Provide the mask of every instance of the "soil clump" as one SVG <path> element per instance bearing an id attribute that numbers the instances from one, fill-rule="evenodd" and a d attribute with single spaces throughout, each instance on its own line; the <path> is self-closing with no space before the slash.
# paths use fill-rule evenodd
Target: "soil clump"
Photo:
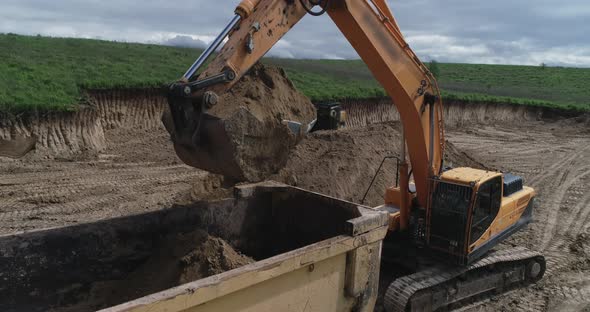
<path id="1" fill-rule="evenodd" d="M 180 158 L 189 165 L 214 173 L 221 174 L 235 181 L 259 182 L 281 169 L 285 164 L 291 151 L 302 136 L 290 130 L 284 122 L 289 121 L 300 123 L 304 130 L 316 117 L 314 105 L 309 99 L 299 92 L 288 78 L 284 70 L 274 67 L 257 64 L 233 87 L 220 96 L 219 103 L 212 107 L 204 116 L 199 127 L 198 137 L 199 146 L 190 146 L 178 143 L 174 145 Z M 174 139 L 186 136 L 177 132 L 170 114 L 166 113 L 163 118 L 166 128 Z M 196 133 L 190 133 L 191 138 L 195 137 Z"/>

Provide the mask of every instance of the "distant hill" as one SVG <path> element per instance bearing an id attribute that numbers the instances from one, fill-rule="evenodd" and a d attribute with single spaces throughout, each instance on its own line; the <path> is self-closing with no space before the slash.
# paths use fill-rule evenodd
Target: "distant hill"
<path id="1" fill-rule="evenodd" d="M 54 38 L 8 34 L 0 34 L 0 111 L 21 111 L 33 109 L 48 110 L 74 110 L 80 101 L 82 88 L 118 88 L 159 87 L 179 77 L 198 56 L 200 51 L 188 48 L 82 39 Z M 505 102 L 590 111 L 590 90 L 587 86 L 590 76 L 590 69 L 495 65 L 439 64 L 440 72 L 439 82 L 445 98 L 472 101 Z M 363 98 L 385 96 L 383 91 L 361 60 L 305 60 L 265 58 L 263 62 L 283 67 L 299 89 L 315 101 L 349 98 Z M 180 41 L 187 38 L 176 38 Z"/>

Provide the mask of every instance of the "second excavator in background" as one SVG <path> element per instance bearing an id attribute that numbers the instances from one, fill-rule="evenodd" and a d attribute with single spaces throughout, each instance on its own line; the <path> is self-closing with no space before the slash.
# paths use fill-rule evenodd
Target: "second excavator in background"
<path id="1" fill-rule="evenodd" d="M 226 92 L 298 22 L 305 16 L 327 14 L 348 40 L 392 99 L 399 113 L 403 126 L 404 140 L 398 167 L 399 181 L 385 191 L 385 203 L 376 209 L 387 211 L 390 217 L 389 234 L 383 247 L 384 265 L 393 266 L 401 273 L 388 286 L 384 296 L 384 306 L 387 311 L 430 311 L 463 303 L 538 281 L 545 272 L 545 258 L 540 254 L 520 247 L 495 250 L 502 241 L 531 222 L 535 192 L 532 188 L 524 186 L 522 178 L 508 174 L 471 168 L 445 168 L 443 163 L 445 146 L 442 101 L 436 79 L 407 44 L 386 0 L 244 0 L 238 6 L 229 24 L 179 81 L 171 85 L 169 92 L 170 113 L 166 116 L 171 137 L 178 155 L 186 164 L 231 177 L 239 163 L 226 163 L 232 158 L 219 153 L 233 153 L 224 145 L 226 133 L 221 119 L 207 112 L 213 105 L 220 105 L 217 95 Z M 212 61 L 202 70 L 208 59 L 214 55 Z M 223 44 L 218 54 L 213 53 Z"/>

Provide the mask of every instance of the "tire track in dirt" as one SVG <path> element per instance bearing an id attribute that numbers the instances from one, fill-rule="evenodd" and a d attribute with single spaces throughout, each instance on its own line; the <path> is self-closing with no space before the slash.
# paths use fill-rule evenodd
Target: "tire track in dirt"
<path id="1" fill-rule="evenodd" d="M 6 212 L 21 209 L 29 203 L 34 206 L 43 206 L 44 204 L 59 203 L 69 197 L 74 196 L 78 193 L 85 193 L 101 187 L 109 187 L 115 189 L 127 188 L 138 185 L 142 186 L 155 183 L 168 183 L 172 182 L 185 181 L 189 178 L 195 176 L 194 170 L 185 166 L 169 166 L 165 167 L 159 167 L 145 168 L 142 170 L 135 169 L 117 170 L 101 170 L 98 174 L 92 170 L 84 170 L 79 174 L 67 179 L 54 179 L 52 175 L 45 178 L 41 177 L 37 174 L 36 182 L 31 182 L 25 177 L 22 181 L 14 180 L 16 186 L 18 186 L 18 190 L 11 188 L 0 192 L 0 195 L 11 195 L 9 199 L 0 203 L 0 218 L 1 220 Z"/>
<path id="2" fill-rule="evenodd" d="M 550 294 L 547 306 L 547 311 L 587 311 L 590 306 L 590 277 L 569 273 L 561 277 L 556 284 L 547 287 L 547 292 Z"/>
<path id="3" fill-rule="evenodd" d="M 561 171 L 561 169 L 567 166 L 571 166 L 578 160 L 583 157 L 584 154 L 590 149 L 590 145 L 587 145 L 576 151 L 574 148 L 571 149 L 575 151 L 569 156 L 556 162 L 552 165 L 546 169 L 546 170 L 543 174 L 531 177 L 529 182 L 534 185 L 539 181 L 547 178 L 552 175 L 554 175 Z"/>
<path id="4" fill-rule="evenodd" d="M 590 137 L 582 134 L 574 128 L 560 125 L 550 126 L 544 123 L 528 123 L 524 125 L 505 125 L 495 138 L 493 129 L 488 128 L 469 130 L 466 134 L 452 129 L 449 140 L 454 144 L 491 168 L 522 175 L 525 179 L 525 184 L 534 187 L 538 194 L 534 214 L 534 220 L 527 230 L 522 231 L 508 240 L 507 245 L 525 245 L 539 251 L 543 251 L 547 262 L 547 271 L 544 279 L 537 284 L 524 289 L 519 289 L 499 297 L 469 306 L 463 311 L 560 311 L 559 307 L 573 307 L 568 311 L 580 311 L 573 308 L 587 307 L 589 290 L 588 282 L 574 282 L 563 277 L 574 271 L 576 275 L 590 276 L 588 267 L 580 266 L 580 261 L 590 261 L 581 248 L 588 252 L 588 241 L 577 237 L 587 231 L 590 214 L 590 194 L 586 191 L 590 186 Z M 574 243 L 583 245 L 574 253 L 570 248 Z"/>
<path id="5" fill-rule="evenodd" d="M 553 250 L 554 251 L 547 251 L 543 253 L 546 259 L 546 269 L 545 276 L 549 277 L 554 275 L 560 272 L 565 268 L 569 266 L 571 261 L 571 256 L 569 253 L 565 253 L 561 251 L 557 251 Z"/>
<path id="6" fill-rule="evenodd" d="M 579 218 L 575 219 L 575 224 L 573 225 L 572 236 L 576 236 L 587 229 L 590 224 L 589 220 L 590 216 L 590 210 L 588 206 L 590 202 L 590 193 L 587 193 L 585 197 L 582 198 L 576 208 L 580 210 Z"/>
<path id="7" fill-rule="evenodd" d="M 46 206 L 37 206 L 31 209 L 21 210 L 17 207 L 9 207 L 13 211 L 17 213 L 22 217 L 29 218 L 34 215 L 56 213 L 62 213 L 66 214 L 72 212 L 91 211 L 100 204 L 106 202 L 111 202 L 116 203 L 118 199 L 126 198 L 121 193 L 130 193 L 137 191 L 146 186 L 151 185 L 156 181 L 163 184 L 170 182 L 185 181 L 195 175 L 189 172 L 183 174 L 177 173 L 172 176 L 163 177 L 159 176 L 140 176 L 126 177 L 121 180 L 106 180 L 101 183 L 95 183 L 95 187 L 84 188 L 83 191 L 98 191 L 99 196 L 84 196 L 77 200 L 64 203 L 51 204 Z M 11 213 L 0 213 L 0 220 L 4 219 L 7 214 L 11 215 Z M 56 188 L 61 188 L 63 185 L 56 184 Z M 110 193 L 116 190 L 118 193 Z M 39 197 L 31 197 L 35 199 Z"/>
<path id="8" fill-rule="evenodd" d="M 570 169 L 565 169 L 561 175 L 561 179 L 559 180 L 558 185 L 551 197 L 549 198 L 548 203 L 554 208 L 550 210 L 548 221 L 545 226 L 545 229 L 542 241 L 541 250 L 547 250 L 551 242 L 556 239 L 556 234 L 559 239 L 553 244 L 559 244 L 563 239 L 563 235 L 555 232 L 557 228 L 566 230 L 569 229 L 574 220 L 573 220 L 579 213 L 575 211 L 569 215 L 571 218 L 564 217 L 560 219 L 559 214 L 564 214 L 562 207 L 564 205 L 568 205 L 568 201 L 564 203 L 566 195 L 573 185 L 586 176 L 590 175 L 590 165 L 576 170 L 578 172 L 572 176 L 574 177 L 567 178 L 570 172 Z M 567 222 L 562 222 L 560 221 L 567 218 Z M 574 167 L 573 161 L 570 166 Z"/>
<path id="9" fill-rule="evenodd" d="M 563 236 L 566 239 L 554 241 L 547 249 L 550 250 L 567 250 L 569 246 L 584 229 L 584 225 L 587 224 L 589 213 L 590 215 L 590 193 L 588 193 L 579 199 L 573 196 L 572 198 L 576 199 L 577 204 L 573 205 L 573 209 L 569 210 L 570 214 L 567 220 L 561 228 L 565 228 L 566 230 Z M 587 178 L 590 174 L 585 174 Z"/>

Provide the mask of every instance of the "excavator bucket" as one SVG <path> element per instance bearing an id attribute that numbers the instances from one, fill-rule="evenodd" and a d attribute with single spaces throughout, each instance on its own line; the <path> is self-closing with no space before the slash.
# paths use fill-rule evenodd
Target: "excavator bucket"
<path id="1" fill-rule="evenodd" d="M 286 164 L 290 151 L 297 143 L 302 134 L 316 118 L 315 108 L 309 99 L 297 91 L 281 69 L 257 65 L 229 91 L 217 98 L 212 99 L 210 94 L 199 97 L 186 98 L 181 96 L 169 95 L 169 111 L 164 114 L 163 122 L 171 136 L 175 150 L 180 159 L 188 165 L 214 173 L 220 174 L 234 181 L 260 181 L 275 173 Z"/>
<path id="2" fill-rule="evenodd" d="M 165 126 L 171 136 L 176 154 L 187 165 L 202 169 L 211 172 L 221 174 L 236 180 L 244 180 L 244 175 L 233 158 L 234 153 L 229 136 L 225 130 L 222 120 L 211 115 L 205 114 L 200 122 L 198 131 L 187 128 L 177 127 L 171 113 L 165 113 L 163 120 Z M 193 117 L 198 120 L 201 116 Z M 170 106 L 174 106 L 173 101 Z"/>

